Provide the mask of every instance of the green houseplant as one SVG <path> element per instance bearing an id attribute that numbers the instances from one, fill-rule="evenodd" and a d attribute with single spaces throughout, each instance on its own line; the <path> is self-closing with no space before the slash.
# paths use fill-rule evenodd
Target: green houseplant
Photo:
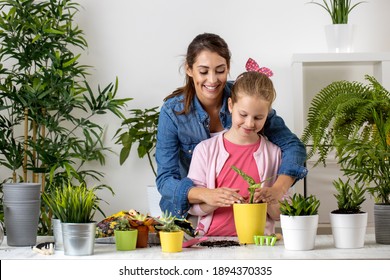
<path id="1" fill-rule="evenodd" d="M 173 253 L 176 252 L 181 252 L 183 243 L 184 235 L 184 231 L 191 236 L 194 237 L 196 234 L 191 224 L 185 219 L 176 217 L 167 211 L 164 211 L 160 217 L 156 218 L 157 223 L 155 226 L 160 238 L 161 246 L 163 252 Z"/>
<path id="2" fill-rule="evenodd" d="M 362 3 L 366 1 L 362 1 L 354 4 L 353 5 L 351 0 L 324 0 L 320 3 L 314 1 L 308 2 L 308 3 L 317 5 L 324 9 L 330 16 L 333 24 L 347 24 L 348 22 L 348 17 L 351 12 L 354 8 Z"/>
<path id="3" fill-rule="evenodd" d="M 315 239 L 317 232 L 319 216 L 318 215 L 318 209 L 320 205 L 320 201 L 313 195 L 306 197 L 299 193 L 294 193 L 290 198 L 279 202 L 281 214 L 280 218 L 283 237 L 284 245 L 287 250 L 310 250 L 314 249 Z"/>
<path id="4" fill-rule="evenodd" d="M 263 236 L 266 224 L 267 216 L 267 203 L 254 203 L 254 196 L 256 188 L 261 188 L 264 181 L 272 179 L 269 178 L 257 184 L 254 179 L 241 170 L 235 166 L 230 167 L 237 173 L 248 183 L 248 187 L 249 197 L 247 203 L 235 203 L 233 206 L 233 212 L 235 225 L 238 238 L 241 244 L 251 244 L 255 243 L 254 236 Z"/>
<path id="5" fill-rule="evenodd" d="M 349 15 L 356 7 L 365 2 L 363 1 L 353 4 L 351 0 L 324 0 L 320 3 L 313 1 L 307 3 L 317 5 L 322 8 L 328 13 L 331 18 L 332 24 L 326 25 L 325 28 L 325 33 L 327 41 L 328 47 L 329 52 L 351 52 L 353 49 L 353 40 L 354 26 L 349 23 Z"/>
<path id="6" fill-rule="evenodd" d="M 159 115 L 158 107 L 151 107 L 153 108 L 139 109 L 134 109 L 130 110 L 130 116 L 124 119 L 121 126 L 117 131 L 115 135 L 116 143 L 122 146 L 120 153 L 120 164 L 122 165 L 128 158 L 134 145 L 137 145 L 137 156 L 141 159 L 147 156 L 149 165 L 155 177 L 157 176 L 154 158 L 157 139 L 157 130 Z M 155 184 L 149 185 L 147 187 L 148 206 L 149 214 L 155 217 L 161 215 L 161 211 L 159 204 L 161 197 Z"/>
<path id="7" fill-rule="evenodd" d="M 123 217 L 119 219 L 117 229 L 114 230 L 115 240 L 117 250 L 122 251 L 126 251 L 135 250 L 137 242 L 138 230 L 131 227 L 128 219 L 124 217 Z"/>
<path id="8" fill-rule="evenodd" d="M 366 230 L 368 213 L 361 211 L 361 205 L 366 199 L 364 195 L 366 190 L 363 185 L 356 182 L 352 185 L 350 178 L 345 182 L 340 178 L 338 180 L 334 180 L 333 184 L 336 190 L 336 194 L 334 194 L 337 201 L 338 209 L 334 210 L 330 213 L 330 219 L 334 243 L 336 248 L 362 248 L 364 245 L 364 241 Z"/>
<path id="9" fill-rule="evenodd" d="M 94 245 L 96 229 L 96 223 L 94 219 L 95 212 L 99 209 L 99 204 L 100 200 L 97 196 L 95 192 L 102 188 L 99 186 L 92 188 L 87 188 L 86 184 L 82 183 L 79 185 L 73 185 L 70 182 L 61 188 L 55 189 L 55 195 L 52 193 L 43 193 L 42 198 L 53 214 L 56 217 L 61 221 L 62 229 L 64 252 L 65 255 L 92 255 L 94 251 Z"/>
<path id="10" fill-rule="evenodd" d="M 69 0 L 50 0 L 46 1 L 24 0 L 0 0 L 1 15 L 0 22 L 0 57 L 2 62 L 0 69 L 0 166 L 10 169 L 10 177 L 13 182 L 41 182 L 43 191 L 52 192 L 49 182 L 55 182 L 54 186 L 67 181 L 70 176 L 80 183 L 86 180 L 100 180 L 103 175 L 101 171 L 84 168 L 87 162 L 96 161 L 103 165 L 105 161 L 105 153 L 111 150 L 102 143 L 103 127 L 95 120 L 95 116 L 109 112 L 120 118 L 123 118 L 122 108 L 129 99 L 117 99 L 118 80 L 95 92 L 89 85 L 87 79 L 89 66 L 80 63 L 80 51 L 84 51 L 88 46 L 83 33 L 74 22 L 80 5 Z M 50 230 L 50 213 L 41 210 L 40 234 L 47 234 Z"/>
<path id="11" fill-rule="evenodd" d="M 156 169 L 153 161 L 157 139 L 156 140 L 159 114 L 158 107 L 152 107 L 154 108 L 138 109 L 130 109 L 130 117 L 124 119 L 121 126 L 117 131 L 115 135 L 118 144 L 122 144 L 122 148 L 120 154 L 120 164 L 122 165 L 127 159 L 130 154 L 132 148 L 135 143 L 138 143 L 137 151 L 138 157 L 142 159 L 146 154 L 151 169 L 154 175 L 157 176 Z"/>
<path id="12" fill-rule="evenodd" d="M 384 211 L 390 215 L 390 203 L 389 199 L 390 191 L 389 179 L 390 175 L 389 165 L 390 133 L 390 93 L 373 77 L 366 75 L 369 84 L 365 85 L 359 82 L 337 81 L 322 89 L 314 98 L 309 109 L 308 123 L 302 136 L 302 141 L 309 146 L 308 158 L 319 155 L 317 163 L 326 164 L 326 160 L 331 151 L 335 150 L 338 161 L 344 174 L 352 178 L 359 183 L 364 183 L 367 191 L 375 197 L 374 214 L 375 219 L 386 214 L 375 215 L 375 211 Z M 378 224 L 375 220 L 375 232 L 382 232 L 382 228 L 385 224 L 381 220 Z M 386 242 L 380 236 L 388 236 L 384 234 L 376 234 L 377 242 Z M 385 232 L 390 232 L 390 228 L 385 227 Z"/>

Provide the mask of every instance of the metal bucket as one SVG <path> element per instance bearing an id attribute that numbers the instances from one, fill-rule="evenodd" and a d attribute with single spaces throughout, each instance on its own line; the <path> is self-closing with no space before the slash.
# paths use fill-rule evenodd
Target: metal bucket
<path id="1" fill-rule="evenodd" d="M 64 253 L 65 255 L 78 256 L 93 255 L 94 251 L 95 236 L 96 230 L 96 225 L 95 221 L 90 223 L 61 223 L 62 227 L 63 239 Z"/>
<path id="2" fill-rule="evenodd" d="M 52 219 L 53 234 L 54 238 L 55 246 L 55 250 L 62 251 L 64 250 L 63 243 L 62 227 L 61 222 L 59 219 Z"/>

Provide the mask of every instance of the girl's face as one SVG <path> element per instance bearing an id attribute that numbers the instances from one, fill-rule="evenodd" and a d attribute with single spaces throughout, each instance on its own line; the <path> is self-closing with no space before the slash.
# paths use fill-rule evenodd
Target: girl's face
<path id="1" fill-rule="evenodd" d="M 233 104 L 231 97 L 228 101 L 229 109 L 232 115 L 232 126 L 231 130 L 238 141 L 242 144 L 249 144 L 254 142 L 258 140 L 258 136 L 257 134 L 263 127 L 266 121 L 270 108 L 270 103 L 259 97 L 250 96 L 245 93 L 238 92 L 237 97 L 237 102 Z"/>
<path id="2" fill-rule="evenodd" d="M 217 53 L 206 50 L 203 50 L 198 56 L 192 68 L 186 67 L 186 74 L 193 78 L 195 88 L 197 96 L 202 104 L 207 105 L 211 105 L 216 104 L 220 102 L 223 90 L 227 80 L 227 76 L 229 70 L 225 59 L 217 54 Z"/>

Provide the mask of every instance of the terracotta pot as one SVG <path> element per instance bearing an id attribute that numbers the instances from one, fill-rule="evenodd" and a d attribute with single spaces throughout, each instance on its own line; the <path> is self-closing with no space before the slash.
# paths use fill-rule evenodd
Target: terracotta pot
<path id="1" fill-rule="evenodd" d="M 137 227 L 138 233 L 137 242 L 136 247 L 139 248 L 145 248 L 148 246 L 148 242 L 149 230 L 148 226 L 139 226 Z"/>

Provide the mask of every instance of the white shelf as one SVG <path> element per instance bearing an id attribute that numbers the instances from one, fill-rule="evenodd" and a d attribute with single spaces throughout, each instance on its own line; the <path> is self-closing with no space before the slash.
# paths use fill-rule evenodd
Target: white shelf
<path id="1" fill-rule="evenodd" d="M 327 63 L 338 62 L 376 62 L 380 63 L 384 61 L 390 61 L 390 53 L 296 53 L 298 54 L 293 54 L 292 59 L 292 63 L 314 63 L 323 62 Z"/>
<path id="2" fill-rule="evenodd" d="M 312 99 L 322 88 L 335 81 L 343 80 L 364 82 L 364 75 L 374 76 L 385 88 L 390 89 L 390 53 L 298 53 L 292 55 L 292 68 L 294 111 L 294 131 L 300 138 L 307 123 L 306 119 L 308 110 Z M 309 174 L 306 180 L 307 194 L 314 194 L 320 199 L 321 203 L 319 211 L 320 217 L 320 223 L 329 223 L 329 212 L 337 208 L 337 204 L 333 195 L 335 191 L 332 182 L 333 180 L 342 175 L 336 162 L 329 162 L 326 168 L 320 166 L 313 168 L 312 162 L 307 162 L 309 170 Z M 369 223 L 373 223 L 373 198 L 367 197 L 364 207 L 369 214 Z M 297 185 L 303 189 L 302 183 Z"/>
<path id="3" fill-rule="evenodd" d="M 294 106 L 294 131 L 298 136 L 302 135 L 305 125 L 306 111 L 305 102 L 307 95 L 304 89 L 305 87 L 305 67 L 309 67 L 314 66 L 318 68 L 329 68 L 342 66 L 345 67 L 350 67 L 351 70 L 360 65 L 367 65 L 372 66 L 373 71 L 371 73 L 385 88 L 390 89 L 390 53 L 297 53 L 292 55 L 292 67 Z M 340 75 L 339 80 L 346 79 L 341 76 Z M 321 79 L 321 77 L 317 77 L 316 78 Z"/>

